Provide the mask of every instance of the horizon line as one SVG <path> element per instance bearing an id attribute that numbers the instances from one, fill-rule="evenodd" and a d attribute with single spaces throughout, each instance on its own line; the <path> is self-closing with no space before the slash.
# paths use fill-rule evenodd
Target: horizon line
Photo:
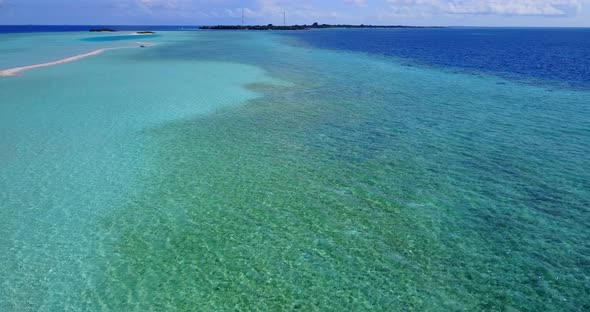
<path id="1" fill-rule="evenodd" d="M 327 25 L 351 25 L 358 26 L 362 25 L 369 26 L 400 26 L 423 27 L 436 27 L 459 28 L 568 28 L 573 29 L 590 28 L 590 26 L 485 26 L 463 25 L 421 25 L 399 24 L 367 24 L 363 23 L 359 24 L 337 23 L 324 24 Z M 132 26 L 175 27 L 189 27 L 212 26 L 241 26 L 237 24 L 171 24 L 0 24 L 0 27 L 13 26 L 80 26 Z M 264 26 L 269 24 L 248 24 L 242 26 Z M 292 24 L 285 26 L 312 25 L 310 24 Z"/>

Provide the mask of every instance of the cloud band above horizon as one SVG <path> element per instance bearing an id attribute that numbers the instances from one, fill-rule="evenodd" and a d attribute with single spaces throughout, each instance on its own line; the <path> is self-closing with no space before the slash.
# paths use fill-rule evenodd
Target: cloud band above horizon
<path id="1" fill-rule="evenodd" d="M 0 24 L 185 24 L 189 25 L 204 24 L 237 24 L 241 22 L 242 10 L 249 24 L 282 23 L 282 13 L 286 11 L 289 24 L 320 22 L 333 23 L 397 24 L 419 25 L 462 25 L 485 26 L 573 26 L 586 27 L 590 26 L 590 14 L 585 9 L 590 0 L 335 0 L 320 1 L 314 0 L 118 0 L 91 1 L 87 0 L 54 0 L 50 2 L 46 0 L 0 0 Z"/>

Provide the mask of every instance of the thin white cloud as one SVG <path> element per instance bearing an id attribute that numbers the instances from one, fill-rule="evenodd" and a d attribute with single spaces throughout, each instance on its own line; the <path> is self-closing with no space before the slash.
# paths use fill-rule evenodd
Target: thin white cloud
<path id="1" fill-rule="evenodd" d="M 341 12 L 321 9 L 314 5 L 314 1 L 304 0 L 297 1 L 287 0 L 256 0 L 256 7 L 236 8 L 226 9 L 222 12 L 211 12 L 210 16 L 220 16 L 237 17 L 241 16 L 243 9 L 247 19 L 266 19 L 273 18 L 282 20 L 283 13 L 286 13 L 287 19 L 288 21 L 295 20 L 299 21 L 309 19 L 332 18 L 337 18 L 342 16 Z"/>
<path id="2" fill-rule="evenodd" d="M 486 14 L 509 15 L 534 15 L 557 16 L 569 15 L 573 12 L 577 12 L 581 4 L 579 0 L 522 0 L 518 1 L 502 0 L 494 0 L 492 1 L 464 1 L 450 2 L 445 12 L 457 14 Z"/>
<path id="3" fill-rule="evenodd" d="M 179 1 L 175 0 L 137 0 L 137 4 L 141 7 L 147 9 L 164 9 L 171 10 L 178 9 L 180 4 L 179 5 Z"/>
<path id="4" fill-rule="evenodd" d="M 359 7 L 367 7 L 368 5 L 368 0 L 344 0 L 345 3 L 351 3 Z"/>
<path id="5" fill-rule="evenodd" d="M 387 0 L 391 5 L 391 10 L 395 12 L 422 12 L 475 15 L 504 15 L 527 16 L 563 16 L 574 15 L 581 10 L 581 0 Z"/>

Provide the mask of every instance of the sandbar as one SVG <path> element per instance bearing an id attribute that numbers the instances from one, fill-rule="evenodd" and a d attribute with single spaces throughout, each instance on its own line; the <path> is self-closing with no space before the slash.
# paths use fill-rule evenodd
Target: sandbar
<path id="1" fill-rule="evenodd" d="M 91 52 L 82 54 L 51 62 L 39 64 L 0 70 L 0 77 L 4 77 L 17 76 L 21 74 L 26 71 L 40 68 L 58 65 L 75 61 L 88 57 L 98 55 L 104 52 L 111 50 L 129 48 L 134 48 L 137 46 L 127 46 L 123 47 L 103 48 Z M 143 46 L 150 46 L 153 44 L 141 43 L 137 43 Z"/>

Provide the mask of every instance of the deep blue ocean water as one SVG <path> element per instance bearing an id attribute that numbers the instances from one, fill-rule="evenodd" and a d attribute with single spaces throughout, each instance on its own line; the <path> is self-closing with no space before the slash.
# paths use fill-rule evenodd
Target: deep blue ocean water
<path id="1" fill-rule="evenodd" d="M 524 28 L 460 28 L 426 29 L 390 29 L 348 30 L 344 33 L 338 30 L 326 31 L 308 31 L 289 34 L 317 47 L 339 50 L 348 50 L 402 58 L 412 61 L 438 66 L 493 73 L 517 79 L 531 79 L 566 84 L 576 87 L 590 87 L 590 29 Z"/>
<path id="2" fill-rule="evenodd" d="M 330 49 L 355 51 L 406 59 L 407 61 L 471 71 L 492 73 L 515 79 L 526 80 L 532 79 L 553 83 L 564 84 L 574 87 L 590 88 L 590 29 L 586 28 L 424 28 L 422 29 L 349 29 L 344 32 L 339 29 L 284 32 L 282 34 L 298 38 L 315 47 Z M 86 31 L 92 28 L 110 28 L 120 31 L 152 30 L 157 31 L 195 31 L 199 26 L 117 25 L 53 25 L 49 26 L 29 25 L 0 25 L 0 33 L 63 32 L 75 32 Z M 86 40 L 109 41 L 108 38 L 91 38 Z M 113 40 L 128 40 L 121 37 L 113 36 Z"/>

